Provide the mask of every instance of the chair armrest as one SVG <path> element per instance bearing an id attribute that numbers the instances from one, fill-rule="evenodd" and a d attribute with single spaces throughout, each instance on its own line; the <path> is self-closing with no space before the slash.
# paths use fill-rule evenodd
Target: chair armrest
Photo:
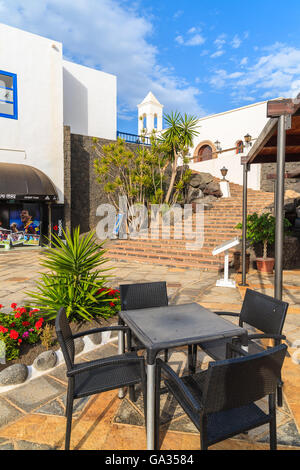
<path id="1" fill-rule="evenodd" d="M 220 311 L 222 312 L 213 312 L 218 315 L 219 315 L 223 316 L 221 315 L 228 316 L 239 317 L 240 315 L 239 313 L 229 312 L 224 312 Z"/>
<path id="2" fill-rule="evenodd" d="M 270 339 L 281 340 L 285 340 L 286 338 L 287 337 L 283 335 L 271 334 L 257 334 L 253 333 L 255 334 L 250 334 L 248 335 L 248 339 Z"/>
<path id="3" fill-rule="evenodd" d="M 158 367 L 163 370 L 166 375 L 174 382 L 175 382 L 177 386 L 191 406 L 197 411 L 201 411 L 202 407 L 199 407 L 199 405 L 194 398 L 186 386 L 182 381 L 178 375 L 164 362 L 160 359 L 157 359 L 157 367 Z"/>
<path id="4" fill-rule="evenodd" d="M 95 369 L 96 368 L 112 365 L 112 366 L 129 364 L 133 362 L 140 363 L 144 363 L 144 359 L 143 356 L 138 356 L 134 353 L 128 353 L 123 355 L 117 355 L 112 357 L 104 358 L 81 364 L 75 365 L 71 370 L 67 371 L 67 376 L 72 377 L 78 374 Z"/>
<path id="5" fill-rule="evenodd" d="M 71 336 L 75 339 L 83 336 L 101 332 L 110 331 L 123 331 L 128 333 L 129 329 L 128 327 L 123 327 L 125 326 L 117 325 L 119 326 L 114 326 L 97 328 L 89 330 L 82 332 L 77 333 Z"/>

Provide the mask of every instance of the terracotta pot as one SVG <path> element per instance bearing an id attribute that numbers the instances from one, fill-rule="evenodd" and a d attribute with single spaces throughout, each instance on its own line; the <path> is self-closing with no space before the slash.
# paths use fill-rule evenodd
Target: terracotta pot
<path id="1" fill-rule="evenodd" d="M 242 271 L 242 257 L 241 252 L 237 251 L 235 252 L 234 253 L 234 266 L 235 272 L 241 273 Z M 246 253 L 246 273 L 250 272 L 249 271 L 250 263 L 250 254 L 248 253 Z"/>
<path id="2" fill-rule="evenodd" d="M 256 261 L 257 265 L 257 269 L 259 272 L 271 274 L 273 273 L 274 263 L 275 265 L 275 259 L 273 258 L 265 258 L 267 259 L 261 258 L 257 258 Z"/>

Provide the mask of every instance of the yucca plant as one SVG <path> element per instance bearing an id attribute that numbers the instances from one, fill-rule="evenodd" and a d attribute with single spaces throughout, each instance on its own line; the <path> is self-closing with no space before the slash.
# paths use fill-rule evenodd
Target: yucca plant
<path id="1" fill-rule="evenodd" d="M 71 234 L 69 230 L 64 232 L 65 242 L 55 235 L 51 238 L 52 246 L 44 252 L 40 265 L 50 270 L 46 273 L 41 273 L 41 278 L 37 283 L 37 291 L 27 293 L 30 297 L 31 303 L 40 309 L 45 317 L 50 320 L 55 318 L 60 307 L 65 307 L 67 315 L 71 320 L 80 321 L 89 321 L 96 317 L 108 317 L 116 312 L 106 306 L 113 301 L 117 303 L 119 299 L 113 299 L 106 294 L 110 290 L 105 288 L 108 277 L 104 273 L 110 270 L 101 266 L 108 261 L 104 256 L 106 251 L 103 247 L 104 242 L 97 244 L 94 237 L 94 232 L 81 236 L 79 226 Z"/>

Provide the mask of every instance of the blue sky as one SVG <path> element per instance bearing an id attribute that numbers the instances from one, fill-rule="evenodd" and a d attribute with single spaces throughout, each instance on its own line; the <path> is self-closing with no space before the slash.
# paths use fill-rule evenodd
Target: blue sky
<path id="1" fill-rule="evenodd" d="M 19 28 L 63 42 L 64 58 L 117 75 L 118 79 L 118 130 L 137 133 L 137 105 L 150 90 L 165 107 L 165 112 L 176 110 L 201 117 L 210 114 L 281 96 L 294 97 L 300 92 L 300 32 L 299 28 L 300 0 L 285 2 L 266 0 L 243 1 L 239 0 L 145 0 L 132 2 L 120 0 L 0 0 L 0 21 Z"/>

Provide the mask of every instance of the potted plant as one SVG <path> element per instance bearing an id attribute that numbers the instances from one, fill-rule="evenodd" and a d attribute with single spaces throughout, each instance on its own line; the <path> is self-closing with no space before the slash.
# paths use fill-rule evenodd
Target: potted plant
<path id="1" fill-rule="evenodd" d="M 263 243 L 263 257 L 256 258 L 257 266 L 258 271 L 271 274 L 273 271 L 275 260 L 274 258 L 268 257 L 268 245 L 274 244 L 275 240 L 275 233 L 276 221 L 275 217 L 268 213 L 263 213 L 260 215 L 256 213 L 247 216 L 247 240 L 253 245 L 259 243 Z M 290 222 L 286 219 L 284 219 L 284 226 L 285 232 L 291 226 Z M 242 230 L 242 225 L 241 223 L 235 227 Z"/>

